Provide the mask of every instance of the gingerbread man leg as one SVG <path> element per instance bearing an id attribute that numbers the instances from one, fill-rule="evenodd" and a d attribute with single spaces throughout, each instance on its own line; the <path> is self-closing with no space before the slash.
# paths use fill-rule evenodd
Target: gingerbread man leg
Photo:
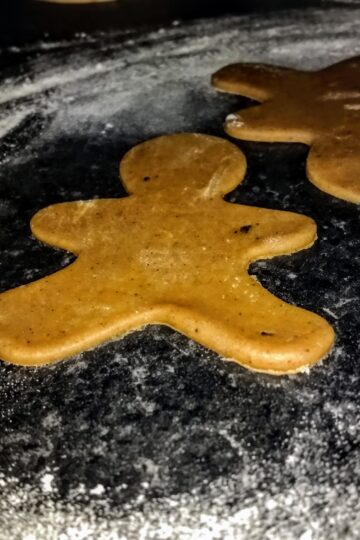
<path id="1" fill-rule="evenodd" d="M 360 169 L 359 165 L 360 143 L 355 137 L 350 141 L 335 140 L 331 138 L 318 140 L 313 145 L 310 150 L 307 162 L 307 174 L 312 183 L 320 189 L 334 196 L 354 203 L 358 203 L 360 199 Z"/>
<path id="2" fill-rule="evenodd" d="M 33 217 L 31 221 L 31 228 L 32 232 L 37 238 L 45 243 L 70 251 L 76 255 L 89 244 L 93 243 L 96 235 L 106 234 L 108 227 L 108 222 L 104 228 L 104 223 L 108 212 L 113 212 L 113 200 L 88 200 L 55 204 L 38 211 Z M 122 212 L 120 208 L 116 212 Z"/>
<path id="3" fill-rule="evenodd" d="M 90 348 L 115 336 L 142 326 L 148 322 L 149 316 L 143 303 L 138 298 L 135 292 L 130 290 L 126 279 L 117 278 L 114 284 L 110 276 L 104 281 L 101 268 L 93 268 L 87 256 L 78 259 L 68 267 L 48 277 L 39 280 L 23 287 L 18 287 L 0 295 L 0 357 L 12 363 L 26 365 L 37 365 L 44 364 L 67 357 Z"/>
<path id="4" fill-rule="evenodd" d="M 169 306 L 162 321 L 215 351 L 226 358 L 233 359 L 252 370 L 274 373 L 293 373 L 311 365 L 327 354 L 333 343 L 333 331 L 326 321 L 317 315 L 285 303 L 275 297 L 249 276 L 245 277 L 236 276 L 231 283 L 212 278 L 203 287 L 199 286 L 194 291 L 186 291 L 186 302 L 182 303 L 179 310 L 179 305 Z M 212 287 L 213 295 L 208 294 Z"/>

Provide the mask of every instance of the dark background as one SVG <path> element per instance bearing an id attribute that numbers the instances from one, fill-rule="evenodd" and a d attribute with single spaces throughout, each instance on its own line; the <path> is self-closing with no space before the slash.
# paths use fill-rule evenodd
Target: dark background
<path id="1" fill-rule="evenodd" d="M 195 0 L 120 0 L 108 4 L 82 5 L 64 5 L 54 4 L 32 0 L 0 0 L 0 46 L 9 45 L 17 45 L 45 37 L 55 38 L 68 36 L 78 32 L 153 25 L 165 23 L 175 19 L 187 20 L 198 17 L 206 17 L 215 16 L 227 13 L 242 13 L 254 11 L 270 11 L 278 9 L 301 8 L 326 4 L 335 5 L 343 3 L 333 0 Z"/>

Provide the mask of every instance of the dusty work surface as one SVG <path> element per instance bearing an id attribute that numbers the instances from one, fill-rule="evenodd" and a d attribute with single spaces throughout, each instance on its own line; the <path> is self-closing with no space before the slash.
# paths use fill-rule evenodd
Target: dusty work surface
<path id="1" fill-rule="evenodd" d="M 308 373 L 279 379 L 255 374 L 220 358 L 167 328 L 153 327 L 51 367 L 34 370 L 0 364 L 0 539 L 181 539 L 311 540 L 360 538 L 359 387 L 359 207 L 324 195 L 306 180 L 304 165 L 307 153 L 306 146 L 238 143 L 247 155 L 250 168 L 245 183 L 229 197 L 230 201 L 306 213 L 318 222 L 319 241 L 308 251 L 252 265 L 252 273 L 277 296 L 325 316 L 337 331 L 336 347 L 328 359 Z M 73 257 L 40 244 L 30 236 L 29 220 L 37 210 L 55 202 L 124 195 L 117 180 L 119 159 L 131 146 L 151 136 L 185 130 L 222 135 L 222 119 L 247 101 L 215 92 L 209 85 L 210 73 L 233 61 L 263 61 L 301 68 L 318 68 L 360 53 L 359 10 L 350 6 L 336 10 L 295 12 L 258 19 L 249 16 L 179 25 L 138 37 L 131 34 L 80 36 L 71 42 L 39 43 L 23 49 L 11 48 L 0 55 L 3 67 L 0 85 L 0 287 L 2 291 L 53 272 L 70 262 Z"/>

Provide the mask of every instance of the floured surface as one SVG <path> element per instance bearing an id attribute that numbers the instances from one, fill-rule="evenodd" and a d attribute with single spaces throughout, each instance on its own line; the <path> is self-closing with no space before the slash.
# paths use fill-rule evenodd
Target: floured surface
<path id="1" fill-rule="evenodd" d="M 359 415 L 358 330 L 359 267 L 358 208 L 324 195 L 305 180 L 306 149 L 295 145 L 242 145 L 250 164 L 246 182 L 229 199 L 242 203 L 309 214 L 319 225 L 317 244 L 306 253 L 253 265 L 257 278 L 272 292 L 285 300 L 316 312 L 333 324 L 339 339 L 327 362 L 312 369 L 310 373 L 279 381 L 249 372 L 216 357 L 171 331 L 155 327 L 68 362 L 34 372 L 1 364 L 0 538 L 126 538 L 224 538 L 312 540 L 317 539 L 359 538 L 360 524 L 357 491 L 360 484 L 357 419 Z M 221 123 L 229 109 L 241 108 L 238 98 L 217 95 L 209 86 L 210 73 L 228 63 L 242 60 L 316 69 L 360 52 L 358 10 L 349 8 L 336 11 L 283 15 L 250 25 L 251 18 L 224 19 L 152 34 L 142 38 L 109 36 L 106 42 L 85 35 L 73 43 L 41 44 L 26 51 L 12 51 L 10 61 L 20 58 L 24 68 L 3 70 L 0 88 L 2 134 L 0 180 L 1 291 L 34 280 L 70 262 L 72 256 L 40 245 L 29 237 L 28 220 L 38 210 L 52 203 L 85 198 L 121 196 L 116 168 L 121 154 L 134 144 L 154 135 L 183 130 L 222 134 Z M 25 116 L 14 123 L 20 108 Z M 12 126 L 6 131 L 6 117 Z"/>

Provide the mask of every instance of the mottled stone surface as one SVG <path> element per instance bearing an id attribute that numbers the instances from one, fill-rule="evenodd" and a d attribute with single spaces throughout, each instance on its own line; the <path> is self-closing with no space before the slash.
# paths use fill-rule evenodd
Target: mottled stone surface
<path id="1" fill-rule="evenodd" d="M 335 326 L 337 345 L 329 358 L 306 374 L 280 378 L 255 374 L 222 359 L 167 328 L 151 327 L 51 367 L 30 370 L 0 363 L 0 539 L 199 539 L 355 539 L 360 537 L 359 366 L 359 208 L 322 193 L 305 179 L 306 146 L 296 145 L 236 143 L 245 151 L 250 166 L 244 184 L 228 197 L 233 202 L 303 212 L 317 221 L 319 241 L 310 249 L 292 256 L 257 262 L 250 269 L 267 288 L 285 300 L 323 315 Z M 249 102 L 213 91 L 208 84 L 211 71 L 231 61 L 269 61 L 297 67 L 316 68 L 360 52 L 358 23 L 360 10 L 348 8 L 339 10 L 295 12 L 262 20 L 249 17 L 224 19 L 174 28 L 140 37 L 117 35 L 80 37 L 72 43 L 42 44 L 8 52 L 0 86 L 0 291 L 41 277 L 69 263 L 73 256 L 40 244 L 29 235 L 29 218 L 39 209 L 51 203 L 86 198 L 123 196 L 117 173 L 119 159 L 132 144 L 151 136 L 185 129 L 220 135 L 223 116 Z"/>

